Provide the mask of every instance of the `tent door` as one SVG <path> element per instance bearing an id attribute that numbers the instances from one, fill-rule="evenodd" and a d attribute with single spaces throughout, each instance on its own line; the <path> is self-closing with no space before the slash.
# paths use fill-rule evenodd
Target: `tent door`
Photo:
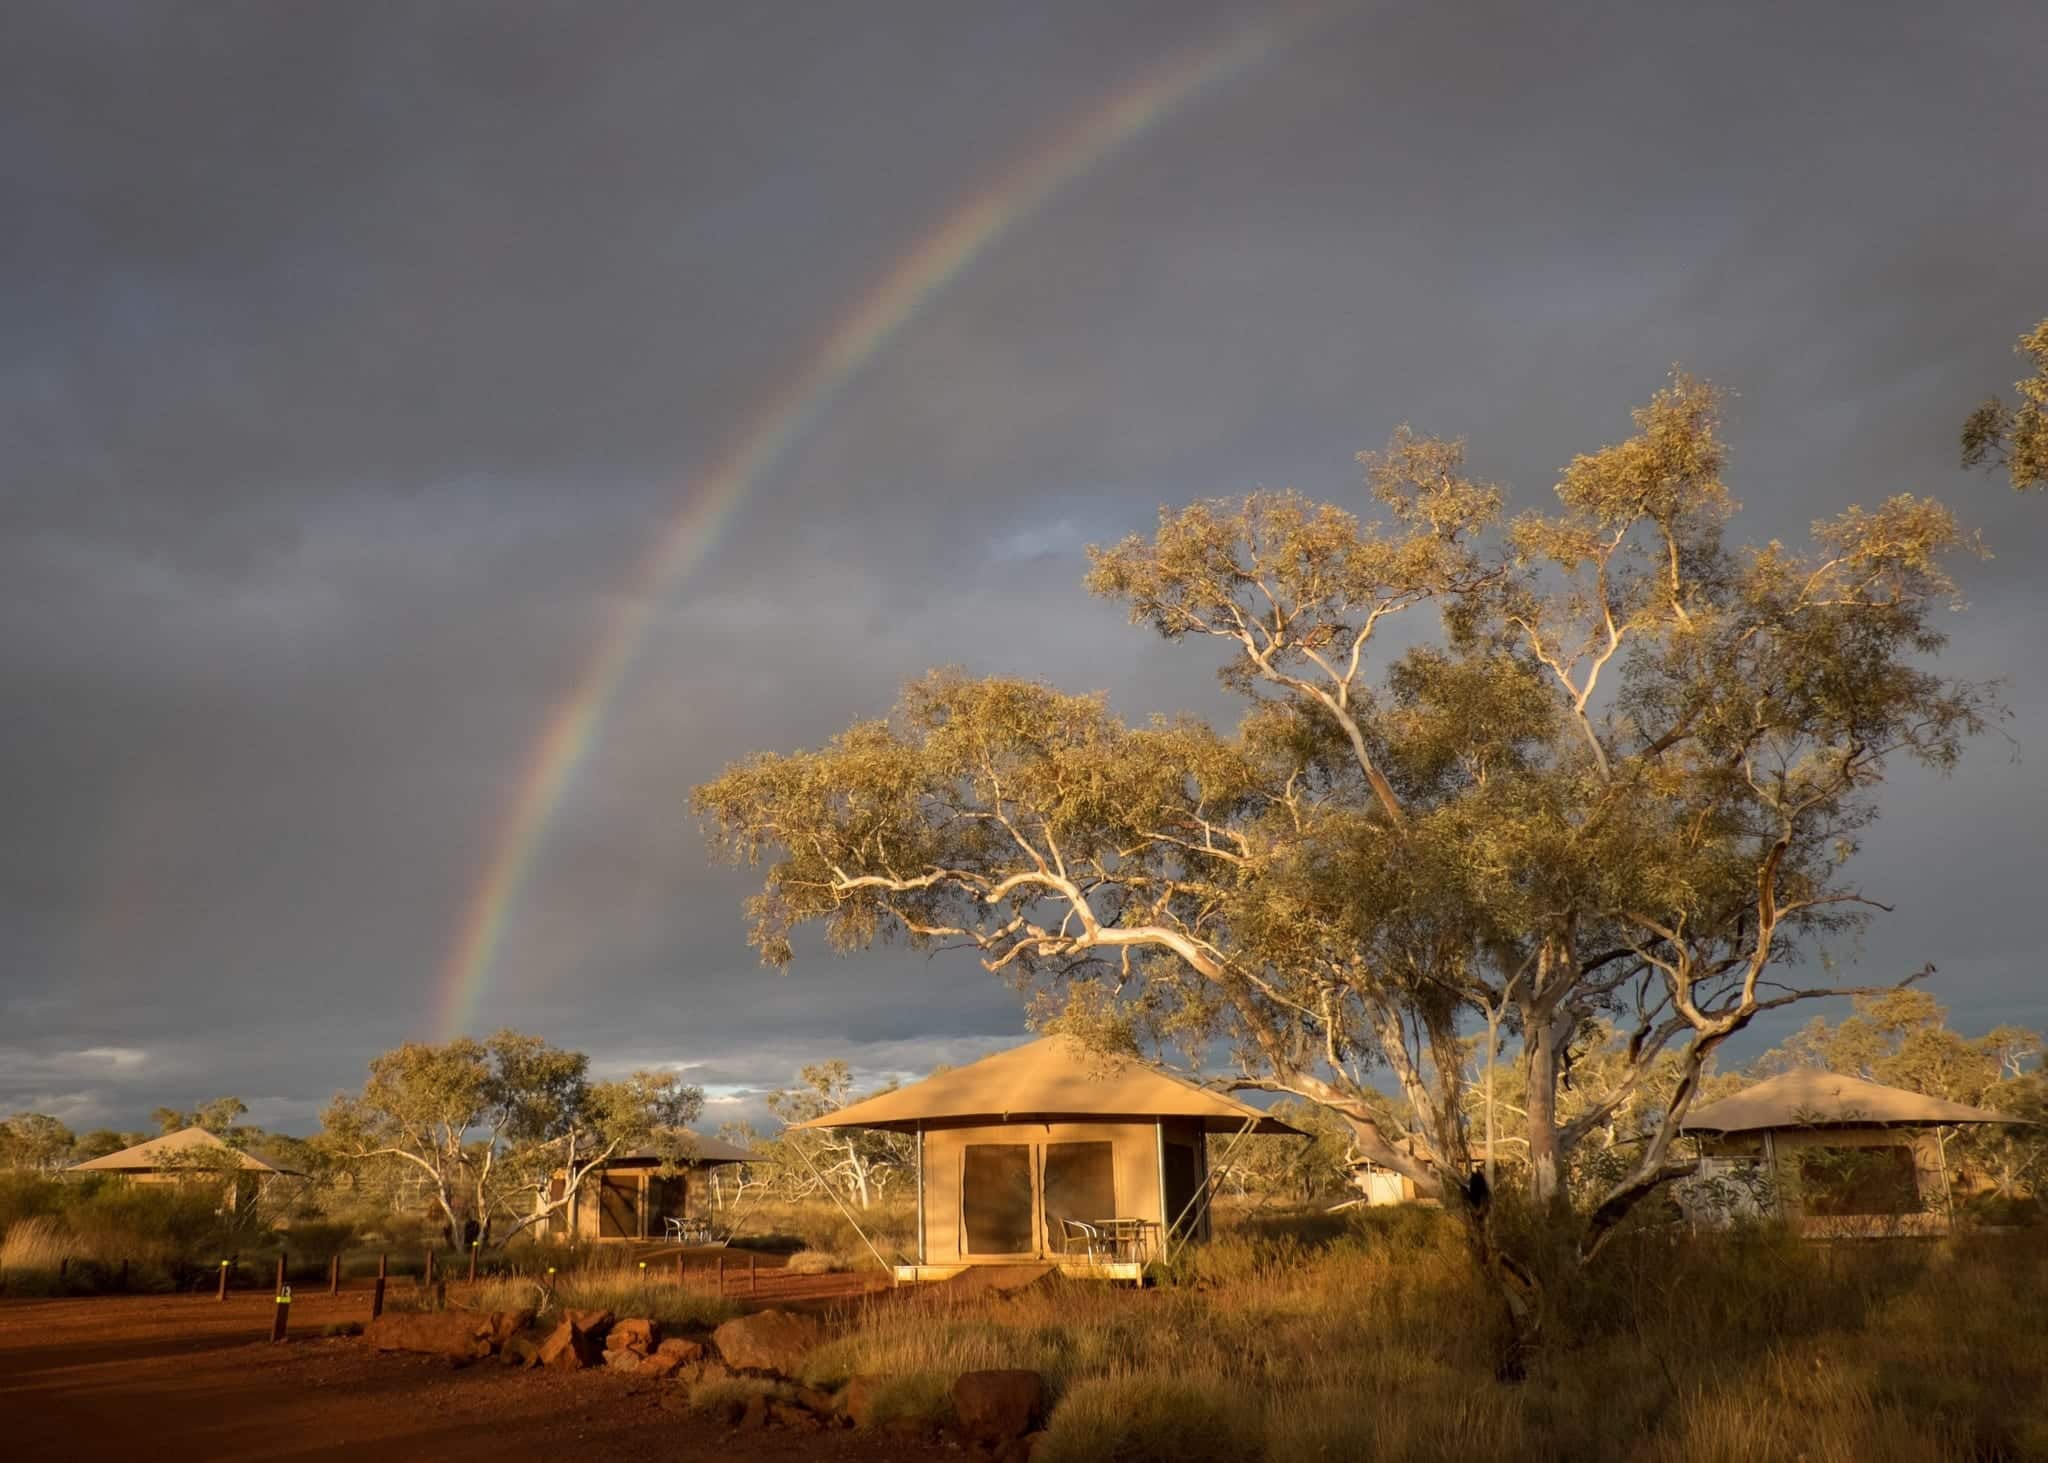
<path id="1" fill-rule="evenodd" d="M 640 1223 L 640 1175 L 635 1173 L 601 1175 L 599 1186 L 599 1221 L 598 1234 L 600 1238 L 639 1238 L 642 1234 Z"/>

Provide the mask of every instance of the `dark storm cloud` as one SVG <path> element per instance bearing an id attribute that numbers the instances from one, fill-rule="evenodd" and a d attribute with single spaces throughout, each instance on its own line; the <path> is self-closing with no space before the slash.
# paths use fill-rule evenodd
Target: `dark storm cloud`
<path id="1" fill-rule="evenodd" d="M 86 1123 L 239 1091 L 268 1123 L 299 1127 L 380 1048 L 429 1029 L 439 965 L 534 736 L 691 479 L 858 294 L 963 197 L 1166 54 L 1242 23 L 1246 7 L 667 6 L 130 7 L 68 3 L 11 10 L 0 70 L 0 436 L 9 446 L 0 506 L 0 795 L 0 1109 L 36 1104 Z M 1572 453 L 1612 439 L 1674 361 L 1727 384 L 1743 533 L 1791 535 L 1843 503 L 1909 489 L 1944 493 L 1993 540 L 1946 664 L 2007 678 L 2023 746 L 2048 727 L 2041 507 L 1953 467 L 1960 417 L 2017 372 L 2009 341 L 2047 309 L 2040 11 L 2017 3 L 1954 13 L 1910 7 L 1363 7 L 1210 91 L 1025 220 L 928 306 L 820 415 L 670 602 L 555 821 L 478 1017 L 541 1030 L 618 1068 L 678 1062 L 738 1114 L 804 1062 L 843 1053 L 874 1078 L 970 1056 L 1020 1029 L 1016 997 L 968 961 L 884 953 L 764 974 L 742 943 L 743 876 L 706 858 L 686 791 L 748 749 L 814 744 L 938 662 L 1109 690 L 1119 710 L 1228 712 L 1200 650 L 1166 647 L 1076 594 L 1080 545 L 1145 527 L 1158 503 L 1270 484 L 1353 495 L 1353 455 L 1402 422 L 1471 439 L 1474 464 L 1533 499 Z M 2026 915 L 2048 802 L 2040 776 L 1992 740 L 1952 779 L 1905 776 L 1863 865 L 1872 892 L 1900 903 L 1849 957 L 1873 978 L 1934 962 L 1963 1021 L 2044 1020 Z"/>

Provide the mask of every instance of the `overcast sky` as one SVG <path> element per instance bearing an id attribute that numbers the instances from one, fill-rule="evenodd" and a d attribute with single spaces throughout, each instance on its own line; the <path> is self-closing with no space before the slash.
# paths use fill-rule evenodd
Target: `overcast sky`
<path id="1" fill-rule="evenodd" d="M 1259 10 L 1211 4 L 107 4 L 16 0 L 0 24 L 0 807 L 0 1107 L 134 1127 L 153 1106 L 239 1093 L 260 1123 L 300 1132 L 376 1051 L 433 1030 L 438 976 L 534 739 L 581 669 L 639 558 L 752 412 L 797 373 L 834 320 L 959 205 L 1169 56 L 1224 41 Z M 1798 535 L 1812 518 L 1902 490 L 1945 495 L 1997 550 L 1969 575 L 1947 668 L 2009 677 L 2018 752 L 1987 740 L 1951 779 L 1901 774 L 1861 866 L 1869 891 L 1899 906 L 1868 935 L 1852 974 L 1886 980 L 1930 961 L 1960 1026 L 2048 1022 L 2036 947 L 2048 787 L 2048 505 L 1955 466 L 1958 424 L 2020 373 L 2011 342 L 2048 309 L 2048 12 L 2038 4 L 1634 4 L 1358 7 L 1204 90 L 1010 226 L 827 402 L 672 594 L 545 839 L 475 1021 L 538 1030 L 611 1068 L 680 1061 L 739 1114 L 803 1061 L 844 1054 L 866 1072 L 916 1073 L 1017 1039 L 1018 999 L 968 957 L 802 958 L 787 976 L 762 972 L 743 941 L 744 876 L 711 861 L 687 806 L 689 789 L 750 749 L 812 746 L 942 662 L 1109 691 L 1121 712 L 1226 711 L 1203 653 L 1166 646 L 1079 592 L 1083 545 L 1147 526 L 1159 504 L 1276 485 L 1357 502 L 1355 454 L 1401 423 L 1470 440 L 1475 467 L 1537 504 L 1567 457 L 1615 439 L 1674 362 L 1725 384 L 1742 536 Z"/>

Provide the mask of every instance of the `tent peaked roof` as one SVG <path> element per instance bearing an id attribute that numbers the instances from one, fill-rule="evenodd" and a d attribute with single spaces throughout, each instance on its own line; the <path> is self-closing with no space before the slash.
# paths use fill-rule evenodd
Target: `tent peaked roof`
<path id="1" fill-rule="evenodd" d="M 2022 1121 L 1996 1112 L 1832 1072 L 1804 1068 L 1777 1076 L 1692 1112 L 1681 1123 L 1682 1130 L 1726 1133 L 1807 1126 L 1908 1125 L 2011 1123 Z"/>
<path id="2" fill-rule="evenodd" d="M 100 1157 L 71 1165 L 73 1171 L 129 1172 L 150 1171 L 172 1166 L 213 1150 L 235 1153 L 237 1167 L 245 1172 L 296 1174 L 294 1170 L 250 1152 L 236 1152 L 216 1135 L 201 1127 L 191 1126 Z"/>
<path id="3" fill-rule="evenodd" d="M 1298 1131 L 1244 1102 L 1159 1071 L 1136 1059 L 1093 1051 L 1072 1037 L 1058 1035 L 1039 1039 L 796 1125 L 811 1128 L 863 1127 L 908 1130 L 926 1123 L 963 1120 L 1131 1118 L 1191 1118 L 1201 1120 L 1208 1131 L 1237 1132 L 1249 1124 L 1255 1132 L 1288 1134 Z"/>

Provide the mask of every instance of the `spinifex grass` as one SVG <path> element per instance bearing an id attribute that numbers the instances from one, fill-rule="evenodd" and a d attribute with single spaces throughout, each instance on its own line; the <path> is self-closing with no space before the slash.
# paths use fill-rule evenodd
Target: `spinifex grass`
<path id="1" fill-rule="evenodd" d="M 2027 1235 L 1819 1248 L 1775 1230 L 1725 1236 L 1645 1235 L 1618 1249 L 1596 1275 L 1549 1298 L 1539 1349 L 1524 1383 L 1498 1383 L 1487 1321 L 1492 1308 L 1449 1224 L 1371 1216 L 1336 1241 L 1226 1238 L 1191 1252 L 1172 1283 L 1141 1293 L 1076 1282 L 1043 1284 L 1009 1297 L 961 1304 L 938 1286 L 851 1307 L 846 1331 L 807 1360 L 806 1381 L 829 1386 L 857 1373 L 943 1379 L 973 1368 L 1023 1367 L 1041 1371 L 1059 1402 L 1044 1447 L 1047 1459 L 1459 1459 L 1502 1456 L 1670 1462 L 1699 1459 L 1991 1459 L 2048 1456 L 2048 1248 Z"/>

